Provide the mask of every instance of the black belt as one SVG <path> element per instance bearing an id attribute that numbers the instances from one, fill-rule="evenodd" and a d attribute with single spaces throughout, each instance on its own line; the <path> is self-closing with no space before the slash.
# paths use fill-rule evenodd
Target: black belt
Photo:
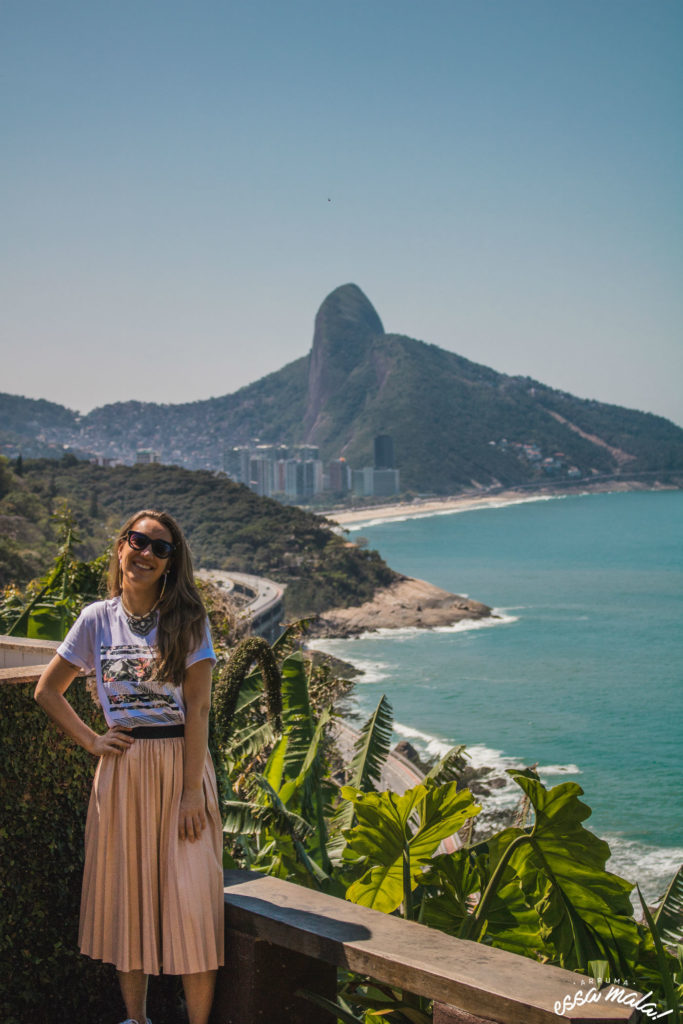
<path id="1" fill-rule="evenodd" d="M 129 730 L 129 734 L 136 739 L 155 739 L 179 737 L 184 736 L 184 724 L 178 725 L 156 726 L 142 726 L 134 727 Z"/>

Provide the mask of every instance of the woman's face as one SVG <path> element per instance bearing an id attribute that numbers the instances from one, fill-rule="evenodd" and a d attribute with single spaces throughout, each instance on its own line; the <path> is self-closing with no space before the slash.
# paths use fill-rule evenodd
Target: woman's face
<path id="1" fill-rule="evenodd" d="M 152 588 L 166 571 L 170 568 L 173 555 L 166 559 L 155 556 L 149 543 L 143 550 L 137 550 L 131 547 L 128 540 L 124 538 L 119 544 L 119 562 L 122 573 L 122 586 Z M 173 543 L 172 533 L 164 525 L 152 518 L 143 517 L 134 523 L 131 529 L 146 535 L 151 540 L 161 540 Z"/>

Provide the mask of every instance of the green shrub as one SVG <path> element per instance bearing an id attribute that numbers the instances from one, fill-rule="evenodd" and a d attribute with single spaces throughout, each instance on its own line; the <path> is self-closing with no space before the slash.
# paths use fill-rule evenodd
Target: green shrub
<path id="1" fill-rule="evenodd" d="M 4 683 L 0 685 L 0 891 L 0 960 L 3 969 L 0 990 L 0 1019 L 5 1024 L 69 1024 L 78 1019 L 94 1024 L 112 1024 L 124 1017 L 115 969 L 80 955 L 77 944 L 85 821 L 95 762 L 92 756 L 59 732 L 33 700 L 33 684 Z M 178 981 L 173 978 L 154 980 L 150 988 L 150 1016 L 174 1024 L 182 1020 L 178 1007 Z M 104 731 L 104 720 L 81 678 L 71 685 L 67 698 L 80 716 L 95 730 Z"/>

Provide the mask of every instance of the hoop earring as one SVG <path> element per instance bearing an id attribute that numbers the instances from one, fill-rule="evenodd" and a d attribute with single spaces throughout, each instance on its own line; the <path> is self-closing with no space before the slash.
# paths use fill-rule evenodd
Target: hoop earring
<path id="1" fill-rule="evenodd" d="M 164 595 L 168 575 L 168 571 L 163 574 L 162 587 L 159 597 L 157 600 L 157 605 L 160 603 Z"/>

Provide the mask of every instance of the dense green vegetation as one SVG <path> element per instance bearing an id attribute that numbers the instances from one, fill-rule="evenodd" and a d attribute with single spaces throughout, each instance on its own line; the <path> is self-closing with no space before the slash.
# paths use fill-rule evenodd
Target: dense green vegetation
<path id="1" fill-rule="evenodd" d="M 210 742 L 217 771 L 226 838 L 225 866 L 242 865 L 388 913 L 400 914 L 457 936 L 598 977 L 627 978 L 632 985 L 655 994 L 674 1024 L 679 1024 L 678 1004 L 683 990 L 683 934 L 683 870 L 676 876 L 658 910 L 638 923 L 629 898 L 633 885 L 606 870 L 610 847 L 582 825 L 591 814 L 576 783 L 563 783 L 547 791 L 533 769 L 510 771 L 523 796 L 514 825 L 480 837 L 471 827 L 481 810 L 464 784 L 465 748 L 457 746 L 430 770 L 424 781 L 401 795 L 379 791 L 382 768 L 388 754 L 392 730 L 392 709 L 384 696 L 360 732 L 350 764 L 341 771 L 330 728 L 338 690 L 325 665 L 313 665 L 297 648 L 300 629 L 292 625 L 272 648 L 261 638 L 249 638 L 236 645 L 231 623 L 208 593 L 212 629 L 217 655 Z M 4 722 L 0 790 L 6 824 L 0 837 L 7 849 L 0 912 L 1 951 L 13 968 L 3 996 L 3 1019 L 18 1024 L 42 1018 L 49 1002 L 55 1024 L 72 1020 L 78 1004 L 96 1017 L 113 998 L 111 971 L 85 965 L 75 952 L 78 880 L 82 862 L 81 835 L 89 775 L 87 754 L 55 735 L 25 686 L 0 686 L 0 724 Z M 39 599 L 23 609 L 15 631 L 62 637 L 80 606 L 91 598 L 96 566 L 81 566 L 73 558 L 73 524 L 68 515 L 61 516 L 63 542 L 57 561 L 34 589 Z M 361 1024 L 429 1024 L 432 1009 L 424 998 L 374 985 L 372 979 L 343 975 L 336 1010 L 339 1020 Z M 70 695 L 81 715 L 95 727 L 103 728 L 90 696 L 77 684 Z M 158 995 L 169 1023 L 179 1019 L 174 991 L 166 986 Z M 463 845 L 453 853 L 438 854 L 439 842 L 459 831 Z M 43 967 L 48 975 L 39 987 L 29 981 Z M 49 859 L 53 870 L 49 875 L 39 869 Z M 9 595 L 0 615 L 8 613 Z"/>
<path id="2" fill-rule="evenodd" d="M 455 747 L 431 770 L 423 782 L 402 794 L 378 791 L 382 766 L 388 754 L 392 728 L 391 707 L 384 696 L 361 731 L 341 790 L 333 784 L 325 736 L 332 709 L 320 693 L 319 679 L 300 653 L 290 653 L 286 640 L 280 653 L 282 680 L 281 729 L 265 714 L 258 672 L 247 678 L 223 743 L 221 765 L 233 796 L 225 802 L 224 829 L 233 838 L 230 855 L 237 863 L 389 913 L 397 913 L 452 934 L 595 977 L 628 978 L 635 987 L 653 992 L 676 1022 L 683 983 L 683 935 L 683 870 L 676 877 L 652 921 L 636 921 L 629 896 L 635 886 L 607 870 L 610 848 L 582 824 L 591 815 L 577 783 L 564 783 L 547 790 L 532 769 L 509 771 L 520 790 L 521 800 L 515 824 L 476 840 L 471 826 L 481 810 L 462 783 L 464 747 Z M 338 1006 L 340 1019 L 368 1024 L 430 1021 L 427 1002 L 405 993 L 390 993 L 352 976 L 345 981 Z M 455 853 L 438 854 L 439 842 L 460 830 L 463 845 Z M 217 694 L 235 689 L 231 661 L 219 678 Z"/>
<path id="3" fill-rule="evenodd" d="M 139 508 L 163 508 L 177 517 L 188 537 L 197 567 L 223 568 L 266 575 L 287 584 L 286 609 L 289 616 L 307 615 L 334 606 L 349 606 L 370 598 L 376 589 L 396 578 L 377 553 L 349 545 L 312 513 L 257 496 L 247 488 L 211 473 L 160 465 L 102 468 L 68 456 L 60 460 L 24 460 L 20 476 L 6 460 L 0 460 L 0 587 L 14 581 L 22 583 L 44 571 L 54 556 L 59 541 L 52 513 L 66 503 L 73 511 L 74 527 L 79 540 L 74 550 L 81 559 L 91 560 L 101 554 L 123 521 Z"/>

